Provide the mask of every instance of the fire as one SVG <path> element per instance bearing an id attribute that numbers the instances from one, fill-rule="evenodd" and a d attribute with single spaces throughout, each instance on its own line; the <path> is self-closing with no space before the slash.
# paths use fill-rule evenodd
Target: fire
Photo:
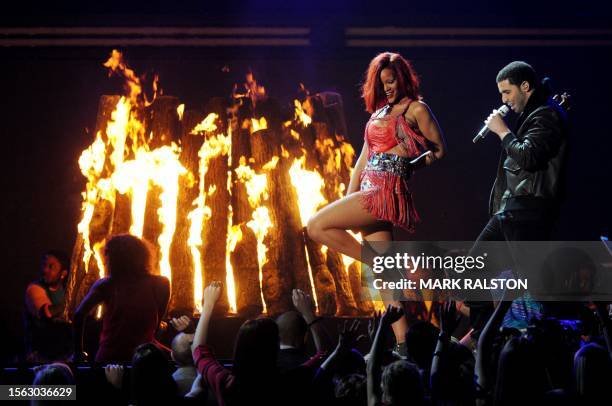
<path id="1" fill-rule="evenodd" d="M 237 309 L 236 295 L 233 268 L 230 259 L 230 253 L 234 251 L 237 243 L 242 239 L 242 233 L 239 225 L 232 225 L 232 213 L 230 209 L 228 220 L 228 235 L 226 243 L 227 244 L 226 253 L 227 251 L 226 260 L 226 281 L 228 300 L 231 312 L 236 313 Z"/>
<path id="2" fill-rule="evenodd" d="M 239 161 L 239 165 L 235 170 L 238 180 L 244 183 L 247 190 L 249 204 L 254 209 L 251 220 L 246 225 L 253 230 L 257 240 L 257 250 L 259 269 L 259 277 L 260 291 L 263 292 L 263 278 L 262 267 L 267 261 L 266 254 L 267 248 L 263 242 L 268 231 L 272 224 L 267 207 L 263 206 L 263 202 L 269 198 L 267 187 L 267 176 L 265 173 L 261 174 L 257 174 L 250 166 L 246 165 L 246 159 L 243 155 Z M 261 292 L 261 297 L 263 305 L 263 312 L 266 313 L 266 307 L 262 292 Z M 278 159 L 276 159 L 273 164 L 275 166 Z"/>
<path id="3" fill-rule="evenodd" d="M 154 101 L 157 95 L 159 89 L 158 87 L 159 77 L 155 74 L 152 84 L 153 96 L 150 101 L 143 90 L 142 78 L 137 76 L 131 68 L 130 69 L 124 59 L 123 55 L 120 51 L 113 49 L 109 58 L 103 65 L 109 69 L 109 75 L 116 74 L 120 75 L 124 80 L 125 87 L 127 88 L 130 102 L 134 105 L 143 104 L 145 107 L 151 105 Z"/>
<path id="4" fill-rule="evenodd" d="M 247 223 L 247 226 L 252 229 L 257 239 L 257 251 L 259 267 L 259 280 L 262 303 L 263 303 L 263 313 L 267 312 L 265 301 L 263 295 L 263 278 L 262 267 L 267 261 L 266 256 L 267 248 L 263 242 L 269 228 L 273 226 L 270 218 L 268 209 L 262 205 L 253 211 L 252 220 Z"/>
<path id="5" fill-rule="evenodd" d="M 268 128 L 267 119 L 266 121 L 265 117 L 261 117 L 259 120 L 254 118 L 251 119 L 251 133 Z"/>
<path id="6" fill-rule="evenodd" d="M 215 190 L 212 184 L 206 192 L 205 176 L 210 160 L 214 157 L 221 155 L 228 155 L 231 144 L 231 138 L 222 134 L 218 134 L 207 138 L 202 145 L 198 153 L 199 161 L 199 191 L 198 196 L 192 204 L 196 207 L 187 215 L 190 222 L 190 229 L 188 242 L 192 255 L 194 267 L 194 303 L 196 311 L 201 312 L 201 300 L 203 292 L 203 276 L 201 252 L 200 252 L 203 242 L 201 237 L 203 224 L 212 214 L 210 207 L 206 206 L 206 195 L 210 196 Z M 213 133 L 217 128 L 215 121 L 218 117 L 216 113 L 211 113 L 191 131 L 191 134 L 202 135 L 209 133 Z M 236 307 L 235 300 L 235 294 L 233 291 L 233 278 L 230 286 L 229 282 L 227 288 L 231 311 L 235 311 Z M 230 274 L 231 264 L 227 271 L 228 275 Z M 233 303 L 231 299 L 233 296 Z"/>
<path id="7" fill-rule="evenodd" d="M 303 227 L 306 226 L 308 219 L 314 215 L 320 207 L 328 203 L 322 193 L 325 182 L 319 173 L 315 171 L 310 171 L 305 169 L 305 155 L 300 158 L 296 158 L 289 171 L 293 186 L 298 195 L 298 203 Z"/>
<path id="8" fill-rule="evenodd" d="M 153 103 L 158 91 L 158 77 L 152 82 L 153 99 L 149 100 L 143 90 L 144 77 L 140 77 L 128 66 L 120 52 L 114 50 L 104 65 L 113 73 L 124 77 L 127 95 L 119 98 L 104 130 L 97 132 L 93 143 L 84 150 L 79 158 L 79 166 L 87 184 L 83 193 L 82 216 L 77 228 L 83 243 L 83 267 L 87 273 L 91 267 L 97 267 L 101 278 L 106 274 L 102 253 L 103 248 L 114 226 L 100 240 L 100 230 L 91 228 L 92 220 L 98 216 L 98 210 L 111 206 L 111 216 L 115 215 L 118 201 L 130 217 L 130 224 L 120 225 L 132 234 L 141 237 L 146 229 L 147 203 L 151 203 L 152 190 L 159 199 L 156 213 L 160 227 L 155 230 L 160 274 L 171 279 L 170 249 L 177 226 L 177 204 L 181 176 L 185 176 L 191 185 L 197 184 L 197 194 L 187 215 L 188 229 L 187 246 L 193 262 L 194 276 L 193 280 L 195 309 L 200 312 L 203 289 L 203 228 L 213 214 L 206 201 L 219 192 L 220 185 L 206 185 L 206 174 L 213 159 L 226 159 L 231 168 L 231 134 L 225 135 L 218 128 L 218 114 L 210 114 L 193 128 L 189 134 L 203 137 L 198 154 L 197 171 L 189 172 L 179 160 L 181 147 L 174 143 L 153 148 L 149 141 L 160 138 L 161 134 L 145 134 L 144 107 Z M 254 159 L 242 156 L 233 172 L 228 173 L 227 188 L 231 196 L 233 183 L 237 181 L 244 184 L 253 216 L 246 224 L 256 236 L 260 290 L 264 311 L 267 307 L 263 297 L 263 279 L 262 268 L 267 262 L 267 248 L 264 242 L 272 226 L 269 209 L 268 171 L 277 169 L 282 159 L 292 163 L 289 169 L 289 176 L 297 194 L 299 214 L 303 226 L 322 207 L 330 201 L 343 196 L 347 186 L 340 181 L 350 169 L 355 154 L 351 145 L 338 136 L 334 139 L 320 139 L 319 132 L 315 142 L 316 151 L 303 151 L 298 157 L 292 144 L 279 146 L 280 156 L 273 156 L 257 173 L 250 164 Z M 226 285 L 230 312 L 237 312 L 237 295 L 230 256 L 243 237 L 241 224 L 232 224 L 232 206 L 228 205 L 229 215 L 227 219 L 226 260 Z M 300 131 L 312 123 L 308 101 L 304 104 L 294 99 L 294 119 L 282 123 L 283 131 L 288 131 L 293 141 L 299 144 L 301 139 Z M 264 87 L 258 84 L 253 75 L 249 74 L 246 79 L 245 94 L 234 93 L 235 100 L 256 103 L 267 98 Z M 244 119 L 240 125 L 247 134 L 269 128 L 266 117 Z M 306 163 L 309 153 L 317 153 L 317 170 L 307 169 Z M 175 110 L 180 122 L 184 119 L 185 105 L 181 103 Z M 342 255 L 346 273 L 354 260 Z M 315 292 L 312 271 L 309 266 L 310 285 Z M 327 254 L 327 247 L 322 247 L 322 253 Z"/>
<path id="9" fill-rule="evenodd" d="M 312 123 L 312 118 L 304 112 L 303 107 L 302 109 L 302 104 L 296 99 L 295 101 L 294 99 L 295 113 L 295 120 L 302 123 L 304 127 L 306 127 Z"/>
<path id="10" fill-rule="evenodd" d="M 319 208 L 328 203 L 324 197 L 322 192 L 324 187 L 324 180 L 318 172 L 306 170 L 305 165 L 306 157 L 304 153 L 301 158 L 296 158 L 289 171 L 290 177 L 295 190 L 298 196 L 298 204 L 302 226 L 306 226 L 308 220 L 316 213 Z M 314 283 L 313 273 L 309 262 L 308 271 L 310 282 L 313 292 L 316 291 Z M 317 310 L 318 308 L 318 302 L 315 294 L 313 297 Z"/>

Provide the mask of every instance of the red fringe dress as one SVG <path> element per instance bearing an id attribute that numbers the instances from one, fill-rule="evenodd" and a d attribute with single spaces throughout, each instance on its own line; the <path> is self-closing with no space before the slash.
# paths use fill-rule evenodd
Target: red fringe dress
<path id="1" fill-rule="evenodd" d="M 367 164 L 360 176 L 360 187 L 363 207 L 379 220 L 390 222 L 411 232 L 415 230 L 415 224 L 419 219 L 407 182 L 412 171 L 410 161 L 427 150 L 427 142 L 424 136 L 412 128 L 405 119 L 405 112 L 399 115 L 378 117 L 380 110 L 373 114 L 366 125 L 365 138 L 369 151 Z M 400 143 L 403 144 L 408 157 L 384 153 Z"/>

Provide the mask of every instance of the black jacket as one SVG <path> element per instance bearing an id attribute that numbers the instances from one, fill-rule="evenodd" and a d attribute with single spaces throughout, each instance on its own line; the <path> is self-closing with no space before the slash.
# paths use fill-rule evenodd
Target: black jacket
<path id="1" fill-rule="evenodd" d="M 506 135 L 502 142 L 503 149 L 500 158 L 497 175 L 490 197 L 489 211 L 491 215 L 504 211 L 533 210 L 554 214 L 557 210 L 564 193 L 564 183 L 567 149 L 567 119 L 564 111 L 549 95 L 543 88 L 537 88 L 530 97 L 516 124 L 515 131 Z"/>

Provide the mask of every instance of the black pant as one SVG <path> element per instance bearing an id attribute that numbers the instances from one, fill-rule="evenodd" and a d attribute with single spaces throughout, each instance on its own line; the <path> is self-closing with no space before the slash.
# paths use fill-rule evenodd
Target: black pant
<path id="1" fill-rule="evenodd" d="M 470 251 L 469 255 L 474 256 L 480 249 L 480 242 L 487 241 L 545 241 L 550 239 L 554 222 L 553 217 L 545 211 L 533 211 L 526 210 L 522 211 L 504 212 L 492 216 L 481 232 Z M 477 336 L 480 332 L 488 320 L 494 309 L 493 302 L 465 302 L 470 308 L 470 322 Z M 510 263 L 514 260 L 509 245 L 508 256 L 505 262 Z"/>
<path id="2" fill-rule="evenodd" d="M 523 211 L 505 212 L 493 215 L 483 229 L 476 241 L 475 246 L 481 241 L 545 241 L 550 239 L 553 223 L 553 219 L 546 212 L 540 211 L 528 211 Z"/>

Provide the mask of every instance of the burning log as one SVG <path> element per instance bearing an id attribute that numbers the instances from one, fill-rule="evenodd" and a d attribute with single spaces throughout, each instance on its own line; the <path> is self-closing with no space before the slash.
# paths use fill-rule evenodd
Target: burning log
<path id="1" fill-rule="evenodd" d="M 230 259 L 234 273 L 237 308 L 238 314 L 244 317 L 252 317 L 263 312 L 262 297 L 259 276 L 259 264 L 257 248 L 258 244 L 256 234 L 245 224 L 251 220 L 253 215 L 253 207 L 250 201 L 245 181 L 236 171 L 239 166 L 248 165 L 248 160 L 251 155 L 250 135 L 249 130 L 238 125 L 239 120 L 230 120 L 231 130 L 231 196 L 233 213 L 232 224 L 239 226 L 242 237 L 237 243 L 234 250 L 230 255 Z"/>
<path id="2" fill-rule="evenodd" d="M 256 167 L 267 171 L 269 195 L 268 206 L 273 227 L 267 234 L 268 260 L 263 266 L 263 293 L 270 314 L 277 314 L 291 309 L 291 288 L 296 287 L 312 294 L 308 273 L 301 231 L 302 227 L 296 195 L 289 177 L 287 160 L 280 157 L 280 131 L 262 130 L 251 134 L 251 145 Z"/>
<path id="3" fill-rule="evenodd" d="M 308 258 L 312 272 L 319 312 L 320 315 L 331 316 L 335 315 L 337 311 L 336 298 L 336 285 L 326 262 L 325 257 L 321 249 L 321 245 L 308 237 L 304 228 L 303 235 L 308 254 Z"/>
<path id="4" fill-rule="evenodd" d="M 109 232 L 113 211 L 112 203 L 107 200 L 102 199 L 92 208 L 91 221 L 87 226 L 86 237 L 79 231 L 72 254 L 70 274 L 66 289 L 67 304 L 64 311 L 64 318 L 70 319 L 79 303 L 93 284 L 100 276 L 100 271 L 93 250 L 94 244 L 101 244 Z M 102 95 L 99 102 L 94 131 L 95 134 L 105 134 L 108 123 L 121 96 L 111 95 Z M 110 167 L 107 159 L 99 177 L 106 175 Z M 88 258 L 84 259 L 87 251 Z"/>
<path id="5" fill-rule="evenodd" d="M 225 282 L 227 277 L 226 262 L 227 236 L 230 198 L 228 188 L 228 158 L 226 153 L 222 153 L 209 159 L 205 176 L 205 205 L 211 209 L 211 216 L 205 220 L 202 233 L 202 267 L 204 274 L 204 286 L 214 280 Z M 218 311 L 225 314 L 229 308 L 228 298 L 227 294 L 229 287 L 223 291 L 218 303 Z"/>
<path id="6" fill-rule="evenodd" d="M 173 142 L 178 142 L 181 131 L 181 128 L 177 108 L 179 105 L 179 98 L 172 96 L 159 96 L 152 105 L 148 107 L 146 116 L 145 125 L 147 129 L 146 135 L 152 134 L 152 137 L 148 144 L 151 149 L 154 149 L 164 145 L 169 145 Z"/>
<path id="7" fill-rule="evenodd" d="M 130 197 L 126 194 L 115 192 L 115 205 L 112 218 L 111 235 L 114 235 L 128 233 L 129 231 L 132 220 L 131 213 L 131 201 Z"/>
<path id="8" fill-rule="evenodd" d="M 107 200 L 100 200 L 99 204 L 94 208 L 93 214 L 89 225 L 88 242 L 81 238 L 76 241 L 82 245 L 74 251 L 81 254 L 76 263 L 72 263 L 71 266 L 76 272 L 74 282 L 70 281 L 67 292 L 68 301 L 65 311 L 65 317 L 70 318 L 93 284 L 100 278 L 101 270 L 99 265 L 102 261 L 101 249 L 110 229 L 110 221 L 112 217 L 112 203 Z M 86 267 L 84 261 L 84 255 L 86 251 L 85 244 L 91 247 Z"/>
<path id="9" fill-rule="evenodd" d="M 193 204 L 198 196 L 198 187 L 197 180 L 199 168 L 198 161 L 198 152 L 203 142 L 203 136 L 190 134 L 191 130 L 203 119 L 203 114 L 198 112 L 189 110 L 185 112 L 182 122 L 181 150 L 180 161 L 188 172 L 179 177 L 179 192 L 177 200 L 177 206 L 176 229 L 170 249 L 170 263 L 172 271 L 172 292 L 169 309 L 171 313 L 192 315 L 194 310 L 194 260 L 189 243 L 190 226 L 191 222 L 189 215 L 193 208 Z"/>
<path id="10" fill-rule="evenodd" d="M 323 195 L 328 202 L 335 201 L 344 194 L 342 184 L 347 185 L 350 177 L 350 166 L 352 162 L 352 156 L 345 156 L 351 152 L 349 148 L 341 149 L 342 142 L 337 139 L 330 130 L 328 115 L 321 111 L 323 105 L 321 100 L 313 106 L 309 101 L 313 98 L 308 98 L 306 107 L 310 106 L 309 113 L 313 114 L 313 119 L 323 120 L 314 122 L 300 130 L 300 139 L 306 151 L 314 151 L 306 156 L 306 166 L 317 170 L 325 180 Z M 339 315 L 353 315 L 358 311 L 350 287 L 341 257 L 332 250 L 327 250 L 327 264 L 329 270 L 334 277 Z M 342 115 L 335 110 L 336 122 L 342 122 Z M 318 105 L 320 110 L 315 109 Z"/>
<path id="11" fill-rule="evenodd" d="M 353 296 L 347 273 L 345 271 L 341 256 L 335 251 L 328 248 L 326 264 L 334 280 L 336 289 L 337 313 L 344 316 L 354 316 L 358 314 L 358 309 Z"/>
<path id="12" fill-rule="evenodd" d="M 230 255 L 230 260 L 234 271 L 235 287 L 236 291 L 237 313 L 242 316 L 249 318 L 262 313 L 263 308 L 259 277 L 259 266 L 257 256 L 257 240 L 253 231 L 243 223 L 239 226 L 241 238 L 237 243 Z"/>
<path id="13" fill-rule="evenodd" d="M 374 312 L 374 308 L 371 296 L 367 288 L 363 285 L 361 275 L 361 265 L 356 260 L 348 267 L 348 276 L 353 296 L 357 306 L 363 315 L 370 315 Z"/>

